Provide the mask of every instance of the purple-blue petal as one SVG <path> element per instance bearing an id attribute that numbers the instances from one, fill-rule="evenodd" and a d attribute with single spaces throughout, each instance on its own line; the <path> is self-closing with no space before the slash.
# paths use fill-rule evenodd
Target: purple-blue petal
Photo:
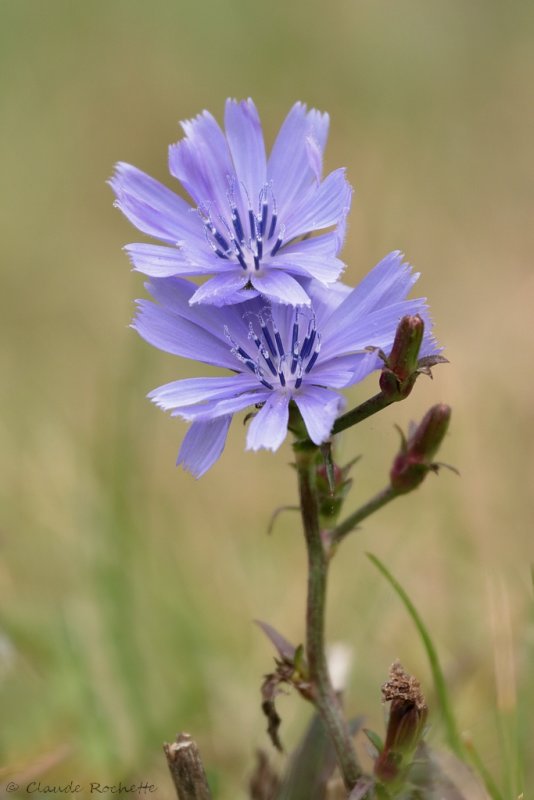
<path id="1" fill-rule="evenodd" d="M 257 290 L 272 301 L 292 306 L 305 305 L 310 305 L 310 300 L 307 294 L 298 281 L 288 274 L 279 270 L 268 270 L 259 275 L 252 276 L 252 286 Z"/>
<path id="2" fill-rule="evenodd" d="M 314 443 L 318 445 L 324 442 L 329 438 L 334 421 L 343 407 L 345 402 L 342 396 L 326 388 L 315 386 L 307 386 L 303 391 L 297 392 L 293 398 L 301 413 L 309 436 Z"/>
<path id="3" fill-rule="evenodd" d="M 245 391 L 238 395 L 231 397 L 209 400 L 200 405 L 183 406 L 172 413 L 172 416 L 180 416 L 185 419 L 190 420 L 201 420 L 214 419 L 229 414 L 235 414 L 247 408 L 266 401 L 272 396 L 272 392 L 261 387 L 258 381 L 256 381 L 257 389 L 250 391 Z"/>
<path id="4" fill-rule="evenodd" d="M 243 291 L 247 283 L 247 276 L 239 266 L 235 266 L 234 271 L 214 276 L 208 280 L 197 289 L 190 299 L 190 304 L 195 304 L 202 303 L 220 307 L 231 303 L 242 302 L 252 297 L 247 292 Z M 236 298 L 240 296 L 239 300 Z"/>
<path id="5" fill-rule="evenodd" d="M 278 449 L 286 437 L 289 413 L 289 396 L 285 394 L 273 393 L 254 417 L 249 424 L 247 435 L 247 449 L 255 451 L 262 448 L 274 451 Z"/>
<path id="6" fill-rule="evenodd" d="M 174 381 L 161 386 L 150 392 L 148 396 L 156 405 L 164 410 L 171 410 L 193 405 L 235 397 L 246 391 L 257 389 L 258 381 L 255 375 L 248 375 L 241 374 L 228 377 L 193 378 Z"/>
<path id="7" fill-rule="evenodd" d="M 357 351 L 363 351 L 368 347 L 375 347 L 387 351 L 392 346 L 397 326 L 403 316 L 417 314 L 426 315 L 426 306 L 424 298 L 401 301 L 361 316 L 356 315 L 351 319 L 344 315 L 336 326 L 337 319 L 336 312 L 333 313 L 324 329 L 324 358 L 329 357 L 337 353 L 347 353 Z"/>
<path id="8" fill-rule="evenodd" d="M 169 148 L 169 170 L 182 183 L 197 205 L 208 203 L 213 203 L 219 215 L 227 208 L 228 175 L 233 175 L 234 170 L 226 138 L 213 116 L 209 112 L 205 111 L 193 119 L 182 123 L 186 137 Z"/>
<path id="9" fill-rule="evenodd" d="M 309 154 L 307 140 L 313 137 L 322 153 L 326 142 L 330 117 L 313 109 L 308 112 L 304 104 L 296 103 L 290 111 L 281 127 L 269 157 L 267 169 L 267 179 L 273 181 L 273 190 L 277 200 L 281 218 L 285 216 L 295 202 L 316 178 L 315 170 L 316 164 Z"/>
<path id="10" fill-rule="evenodd" d="M 286 220 L 286 235 L 288 239 L 310 232 L 334 226 L 344 218 L 350 209 L 352 190 L 345 177 L 345 170 L 341 168 L 329 174 L 325 180 L 318 187 L 312 186 L 299 202 L 295 204 Z"/>
<path id="11" fill-rule="evenodd" d="M 314 383 L 323 386 L 327 386 L 331 388 L 343 388 L 349 386 L 353 381 L 354 371 L 360 359 L 365 356 L 353 355 L 346 355 L 344 356 L 336 356 L 325 361 L 319 358 L 313 369 L 312 378 Z"/>
<path id="12" fill-rule="evenodd" d="M 132 327 L 150 344 L 168 353 L 218 366 L 235 369 L 236 362 L 230 351 L 230 346 L 207 331 L 201 324 L 197 324 L 177 315 L 157 304 L 142 299 L 138 304 L 138 313 L 132 323 Z"/>
<path id="13" fill-rule="evenodd" d="M 215 314 L 212 307 L 200 305 L 191 306 L 190 301 L 197 287 L 194 283 L 182 278 L 167 278 L 148 281 L 145 285 L 148 290 L 163 308 L 199 326 L 205 331 L 211 334 L 224 343 L 225 347 L 230 347 L 224 333 L 224 327 L 228 326 L 231 330 L 237 327 L 243 327 L 242 310 L 233 305 L 224 306 Z"/>
<path id="14" fill-rule="evenodd" d="M 185 436 L 180 449 L 176 465 L 181 465 L 198 479 L 209 470 L 218 459 L 223 451 L 232 417 L 230 415 L 213 420 L 193 422 Z"/>
<path id="15" fill-rule="evenodd" d="M 153 245 L 145 243 L 133 243 L 124 248 L 128 255 L 135 270 L 152 277 L 160 278 L 178 275 L 187 276 L 202 275 L 211 272 L 206 265 L 192 262 L 181 249 L 159 245 Z"/>
<path id="16" fill-rule="evenodd" d="M 185 201 L 162 184 L 131 165 L 119 161 L 114 175 L 109 182 L 116 196 L 116 204 L 129 220 L 142 232 L 172 244 L 191 238 L 195 243 L 200 243 L 203 237 L 202 227 L 190 212 L 190 207 Z"/>
<path id="17" fill-rule="evenodd" d="M 226 101 L 225 118 L 225 130 L 236 173 L 244 184 L 248 194 L 252 201 L 256 201 L 260 190 L 264 186 L 266 179 L 266 158 L 265 147 L 261 124 L 257 110 L 251 98 L 240 102 L 230 99 Z"/>
<path id="18" fill-rule="evenodd" d="M 405 298 L 419 277 L 419 273 L 414 273 L 409 263 L 403 262 L 404 256 L 400 251 L 393 251 L 384 258 L 368 273 L 337 310 L 335 324 L 339 325 L 344 316 L 352 319 L 356 316 L 362 316 L 374 310 L 397 302 Z"/>

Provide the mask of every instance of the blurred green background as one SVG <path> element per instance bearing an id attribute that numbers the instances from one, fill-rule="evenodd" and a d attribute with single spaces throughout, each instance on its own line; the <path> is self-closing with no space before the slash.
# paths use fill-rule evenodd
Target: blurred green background
<path id="1" fill-rule="evenodd" d="M 127 160 L 167 183 L 166 146 L 180 137 L 178 122 L 208 107 L 220 120 L 226 96 L 255 98 L 269 143 L 292 103 L 299 98 L 332 114 L 326 169 L 345 164 L 356 191 L 344 255 L 347 282 L 354 283 L 389 250 L 400 248 L 423 274 L 418 289 L 430 299 L 438 335 L 452 364 L 435 369 L 433 382 L 422 377 L 410 399 L 346 434 L 339 450 L 343 458 L 364 454 L 349 502 L 352 509 L 383 485 L 399 440 L 393 423 L 405 425 L 439 400 L 453 405 L 452 428 L 440 455 L 462 472 L 431 477 L 416 494 L 379 513 L 348 541 L 333 568 L 329 605 L 328 636 L 353 645 L 355 658 L 346 704 L 381 730 L 380 686 L 396 656 L 421 679 L 432 708 L 432 681 L 420 640 L 390 589 L 362 554 L 370 549 L 383 559 L 418 605 L 439 649 L 462 731 L 468 731 L 508 799 L 534 784 L 533 664 L 534 618 L 530 564 L 533 560 L 533 264 L 534 4 L 493 0 L 304 0 L 260 2 L 160 0 L 2 0 L 0 7 L 0 161 L 3 178 L 0 391 L 0 788 L 11 775 L 80 782 L 140 778 L 158 785 L 161 798 L 172 794 L 160 747 L 179 730 L 191 730 L 201 745 L 219 800 L 242 798 L 255 747 L 268 747 L 259 700 L 260 677 L 272 667 L 272 649 L 250 620 L 264 618 L 297 643 L 303 636 L 305 558 L 297 518 L 287 513 L 270 538 L 265 534 L 272 509 L 296 501 L 289 445 L 277 453 L 245 454 L 243 426 L 235 422 L 223 459 L 198 483 L 173 465 L 186 426 L 162 414 L 145 399 L 147 391 L 165 381 L 200 373 L 198 368 L 151 349 L 128 330 L 133 299 L 143 293 L 141 276 L 132 274 L 121 246 L 140 237 L 113 206 L 107 181 L 116 160 Z M 309 713 L 299 698 L 281 698 L 285 743 L 294 743 Z M 358 403 L 376 390 L 372 380 L 351 391 L 351 402 Z M 439 745 L 443 733 L 436 713 L 430 738 Z"/>

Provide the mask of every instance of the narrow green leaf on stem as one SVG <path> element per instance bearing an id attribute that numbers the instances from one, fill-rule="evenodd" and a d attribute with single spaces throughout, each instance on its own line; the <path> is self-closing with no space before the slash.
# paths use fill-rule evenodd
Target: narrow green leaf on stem
<path id="1" fill-rule="evenodd" d="M 443 717 L 448 743 L 454 753 L 460 757 L 465 756 L 465 749 L 459 733 L 453 713 L 444 676 L 435 647 L 428 631 L 414 605 L 403 588 L 383 564 L 374 554 L 368 553 L 366 555 L 379 571 L 383 575 L 400 598 L 417 629 L 428 657 L 433 678 L 436 693 Z"/>

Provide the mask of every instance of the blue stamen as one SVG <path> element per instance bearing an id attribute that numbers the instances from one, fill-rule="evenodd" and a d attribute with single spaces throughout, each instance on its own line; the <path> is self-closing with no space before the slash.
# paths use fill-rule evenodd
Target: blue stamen
<path id="1" fill-rule="evenodd" d="M 291 374 L 294 374 L 296 367 L 299 354 L 298 339 L 299 330 L 298 319 L 298 311 L 293 325 L 291 351 L 292 353 Z"/>
<path id="2" fill-rule="evenodd" d="M 297 344 L 298 338 L 299 329 L 298 322 L 298 316 L 293 323 L 291 350 L 293 354 L 295 351 L 295 345 Z"/>
<path id="3" fill-rule="evenodd" d="M 239 263 L 245 271 L 248 269 L 247 263 L 246 263 L 243 252 L 240 245 L 234 237 L 231 242 L 234 246 L 234 251 L 236 256 Z"/>
<path id="4" fill-rule="evenodd" d="M 234 349 L 236 354 L 239 358 L 251 371 L 255 373 L 257 369 L 257 365 L 256 364 L 244 349 L 237 345 Z"/>
<path id="5" fill-rule="evenodd" d="M 282 387 L 285 387 L 286 383 L 285 377 L 282 371 L 281 370 L 278 374 L 279 379 Z"/>
<path id="6" fill-rule="evenodd" d="M 251 232 L 251 236 L 253 240 L 256 239 L 256 221 L 255 216 L 253 210 L 249 207 L 248 213 L 250 230 Z"/>
<path id="7" fill-rule="evenodd" d="M 305 368 L 305 373 L 309 373 L 314 365 L 317 359 L 319 354 L 319 350 L 316 350 Z"/>
<path id="8" fill-rule="evenodd" d="M 225 238 L 218 232 L 214 226 L 211 226 L 211 232 L 217 242 L 224 251 L 229 251 L 229 245 Z"/>
<path id="9" fill-rule="evenodd" d="M 243 228 L 239 213 L 237 207 L 232 207 L 232 221 L 235 232 L 239 241 L 243 243 L 245 239 Z"/>
<path id="10" fill-rule="evenodd" d="M 263 335 L 268 346 L 272 354 L 276 356 L 276 349 L 273 341 L 269 331 L 262 318 L 260 318 L 260 322 Z"/>
<path id="11" fill-rule="evenodd" d="M 263 357 L 270 370 L 272 374 L 276 376 L 277 372 L 272 361 L 270 357 L 269 351 L 265 347 L 255 332 L 252 323 L 249 323 L 249 338 L 253 340 L 256 346 Z"/>
<path id="12" fill-rule="evenodd" d="M 279 235 L 274 246 L 271 251 L 270 254 L 272 256 L 276 255 L 276 254 L 282 245 L 283 241 L 283 240 L 280 234 Z"/>
<path id="13" fill-rule="evenodd" d="M 261 351 L 263 357 L 272 374 L 275 376 L 277 375 L 277 371 L 272 361 L 268 352 L 265 348 L 262 348 Z"/>
<path id="14" fill-rule="evenodd" d="M 262 203 L 261 210 L 261 215 L 259 227 L 260 227 L 260 235 L 263 236 L 265 232 L 267 222 L 268 214 L 268 202 L 264 199 Z"/>
<path id="15" fill-rule="evenodd" d="M 268 235 L 267 239 L 270 240 L 274 234 L 275 228 L 276 228 L 277 218 L 277 214 L 275 209 L 274 209 L 272 214 L 270 226 Z"/>
<path id="16" fill-rule="evenodd" d="M 301 350 L 301 356 L 304 360 L 308 356 L 312 349 L 315 339 L 316 335 L 316 331 L 317 330 L 313 329 L 308 337 L 306 337 Z"/>
<path id="17" fill-rule="evenodd" d="M 285 352 L 283 346 L 282 340 L 279 332 L 277 328 L 276 328 L 273 323 L 273 328 L 278 351 L 280 357 L 284 357 L 285 356 Z"/>
<path id="18" fill-rule="evenodd" d="M 314 352 L 305 369 L 305 373 L 309 373 L 316 361 L 319 355 L 321 348 L 321 338 L 320 334 L 317 334 L 317 343 Z"/>

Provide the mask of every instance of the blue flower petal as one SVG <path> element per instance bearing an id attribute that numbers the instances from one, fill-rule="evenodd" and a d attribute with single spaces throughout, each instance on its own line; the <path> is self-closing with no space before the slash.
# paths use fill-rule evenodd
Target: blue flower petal
<path id="1" fill-rule="evenodd" d="M 116 204 L 129 220 L 142 232 L 172 244 L 176 244 L 185 239 L 193 240 L 197 244 L 201 244 L 204 237 L 202 226 L 190 212 L 190 207 L 185 201 L 162 184 L 135 167 L 120 161 L 116 166 L 116 172 L 109 182 L 117 198 Z"/>
<path id="2" fill-rule="evenodd" d="M 195 291 L 198 287 L 191 282 L 180 278 L 163 278 L 146 282 L 146 288 L 162 307 L 184 319 L 202 327 L 206 332 L 210 333 L 224 343 L 225 347 L 229 347 L 228 341 L 224 335 L 224 326 L 228 325 L 231 329 L 243 327 L 242 311 L 237 306 L 226 306 L 215 314 L 211 307 L 200 305 L 191 306 L 190 301 Z"/>
<path id="3" fill-rule="evenodd" d="M 291 239 L 309 232 L 334 226 L 347 214 L 351 203 L 352 190 L 345 177 L 345 170 L 341 168 L 329 174 L 319 187 L 312 186 L 299 203 L 295 204 L 286 220 L 286 237 Z"/>
<path id="4" fill-rule="evenodd" d="M 185 255 L 183 250 L 172 247 L 142 243 L 133 243 L 124 248 L 128 254 L 135 270 L 155 278 L 169 277 L 177 275 L 192 276 L 212 272 L 207 265 L 194 263 Z"/>
<path id="5" fill-rule="evenodd" d="M 242 302 L 255 296 L 257 293 L 250 295 L 243 290 L 247 283 L 247 275 L 239 268 L 234 271 L 213 277 L 200 286 L 191 297 L 190 304 L 203 303 L 216 306 L 223 306 L 231 303 Z"/>
<path id="6" fill-rule="evenodd" d="M 166 352 L 176 355 L 231 369 L 235 369 L 235 359 L 231 354 L 229 345 L 206 331 L 202 325 L 193 323 L 150 301 L 140 300 L 138 304 L 138 313 L 131 326 L 149 343 Z"/>
<path id="7" fill-rule="evenodd" d="M 261 294 L 277 302 L 293 306 L 310 304 L 310 299 L 307 294 L 298 281 L 286 273 L 279 270 L 270 270 L 252 278 L 252 284 Z"/>
<path id="8" fill-rule="evenodd" d="M 327 386 L 331 388 L 343 388 L 352 384 L 355 370 L 359 365 L 361 359 L 369 356 L 369 352 L 364 355 L 354 355 L 336 356 L 325 361 L 319 358 L 313 370 L 313 382 L 321 386 Z M 369 369 L 370 373 L 374 367 Z"/>
<path id="9" fill-rule="evenodd" d="M 214 202 L 217 213 L 222 214 L 227 206 L 228 175 L 233 175 L 234 170 L 227 142 L 221 129 L 212 115 L 206 111 L 193 119 L 182 123 L 186 137 L 169 148 L 169 170 L 182 183 L 197 205 Z"/>
<path id="10" fill-rule="evenodd" d="M 255 451 L 264 448 L 274 451 L 278 449 L 287 435 L 289 396 L 284 394 L 273 393 L 249 424 L 247 436 L 247 449 Z"/>
<path id="11" fill-rule="evenodd" d="M 177 465 L 181 465 L 190 472 L 198 479 L 218 460 L 224 448 L 228 431 L 232 417 L 228 415 L 214 420 L 194 422 L 188 430 L 182 443 L 177 460 Z"/>
<path id="12" fill-rule="evenodd" d="M 325 345 L 323 354 L 325 358 L 340 352 L 347 353 L 357 351 L 363 351 L 368 347 L 376 347 L 388 352 L 393 343 L 397 326 L 403 316 L 418 314 L 423 317 L 427 316 L 425 298 L 419 298 L 400 302 L 377 309 L 369 314 L 359 317 L 355 314 L 351 320 L 345 313 L 338 321 L 337 311 L 333 313 L 324 329 Z"/>
<path id="13" fill-rule="evenodd" d="M 294 400 L 301 413 L 311 440 L 318 445 L 324 442 L 329 438 L 334 421 L 344 406 L 345 401 L 342 396 L 328 389 L 316 386 L 310 386 L 295 395 Z"/>
<path id="14" fill-rule="evenodd" d="M 271 265 L 272 269 L 281 269 L 298 276 L 315 278 L 326 286 L 336 282 L 346 265 L 337 256 L 337 235 L 333 232 L 307 239 L 302 240 L 281 250 L 279 254 L 273 261 Z"/>
<path id="15" fill-rule="evenodd" d="M 256 200 L 259 192 L 266 182 L 266 158 L 265 147 L 261 124 L 257 110 L 251 99 L 239 102 L 230 99 L 226 101 L 225 120 L 225 130 L 236 173 L 244 184 L 251 200 Z"/>
<path id="16" fill-rule="evenodd" d="M 311 182 L 315 180 L 316 159 L 310 156 L 307 140 L 311 138 L 315 141 L 320 151 L 324 150 L 328 133 L 329 117 L 313 109 L 308 112 L 304 104 L 296 102 L 283 123 L 268 160 L 267 178 L 273 181 L 273 190 L 276 196 L 281 218 L 286 215 L 295 201 L 307 190 Z"/>
<path id="17" fill-rule="evenodd" d="M 336 324 L 339 324 L 343 316 L 351 317 L 362 316 L 377 308 L 393 304 L 405 298 L 419 277 L 419 273 L 414 273 L 410 264 L 403 262 L 404 256 L 400 251 L 393 251 L 380 261 L 364 278 L 340 307 L 337 312 Z"/>
<path id="18" fill-rule="evenodd" d="M 272 392 L 260 388 L 257 380 L 256 382 L 258 389 L 251 391 L 246 391 L 241 394 L 231 397 L 209 400 L 200 405 L 183 406 L 172 413 L 172 416 L 180 416 L 189 421 L 214 419 L 229 414 L 234 414 L 252 406 L 265 402 L 272 396 Z M 236 379 L 236 391 L 240 381 Z"/>
<path id="19" fill-rule="evenodd" d="M 150 392 L 148 396 L 156 405 L 164 410 L 172 410 L 196 404 L 202 404 L 210 401 L 233 398 L 245 391 L 257 389 L 258 381 L 256 375 L 241 375 L 228 377 L 214 377 L 185 379 L 171 382 L 161 386 Z"/>

